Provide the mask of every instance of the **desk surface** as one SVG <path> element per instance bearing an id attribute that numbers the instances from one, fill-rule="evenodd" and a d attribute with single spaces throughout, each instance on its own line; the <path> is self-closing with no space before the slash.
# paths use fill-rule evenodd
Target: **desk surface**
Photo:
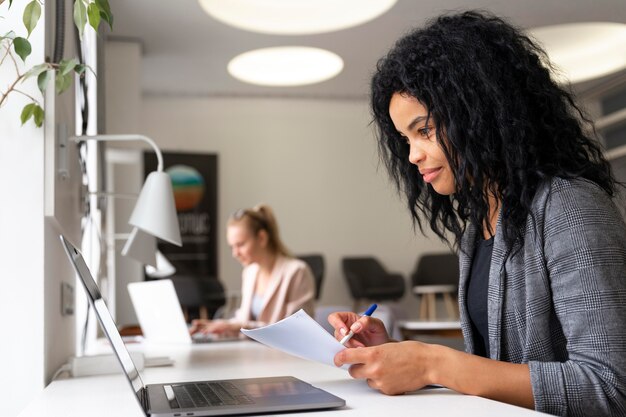
<path id="1" fill-rule="evenodd" d="M 511 417 L 541 415 L 533 411 L 477 397 L 462 395 L 447 389 L 430 389 L 400 396 L 387 396 L 369 388 L 363 380 L 354 380 L 344 370 L 296 358 L 251 341 L 243 341 L 185 346 L 169 346 L 129 345 L 129 350 L 142 350 L 148 357 L 167 355 L 176 361 L 174 366 L 147 368 L 142 373 L 143 383 L 151 383 L 287 375 L 292 375 L 345 399 L 346 407 L 330 411 L 279 414 L 304 417 L 327 417 L 331 413 L 343 416 L 373 416 L 390 415 L 455 416 L 461 414 L 465 417 L 507 416 Z M 19 415 L 23 417 L 59 416 L 68 417 L 88 415 L 92 417 L 107 416 L 144 416 L 124 376 L 120 374 L 55 380 Z"/>
<path id="2" fill-rule="evenodd" d="M 461 329 L 461 325 L 459 320 L 401 320 L 396 322 L 396 325 L 401 328 L 411 330 L 420 330 L 443 329 Z"/>

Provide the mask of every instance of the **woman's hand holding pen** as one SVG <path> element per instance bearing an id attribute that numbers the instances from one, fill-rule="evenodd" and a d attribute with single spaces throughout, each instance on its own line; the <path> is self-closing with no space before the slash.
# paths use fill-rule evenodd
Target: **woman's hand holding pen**
<path id="1" fill-rule="evenodd" d="M 354 337 L 347 341 L 345 347 L 359 347 L 379 345 L 391 341 L 383 323 L 378 319 L 367 316 L 361 316 L 352 312 L 337 312 L 329 315 L 328 320 L 330 324 L 335 328 L 334 336 L 337 340 L 341 340 L 351 329 L 354 333 Z"/>
<path id="2" fill-rule="evenodd" d="M 381 320 L 365 315 L 361 316 L 352 312 L 339 312 L 329 315 L 328 320 L 335 330 L 334 335 L 337 340 L 343 339 L 350 329 L 355 335 L 345 343 L 346 347 L 359 349 L 344 349 L 335 356 L 334 361 L 336 366 L 350 365 L 349 373 L 354 378 L 366 379 L 369 386 L 389 395 L 395 395 L 415 390 L 432 383 L 432 373 L 429 367 L 433 362 L 437 350 L 434 346 L 412 341 L 396 343 L 388 343 L 393 341 L 389 336 Z"/>

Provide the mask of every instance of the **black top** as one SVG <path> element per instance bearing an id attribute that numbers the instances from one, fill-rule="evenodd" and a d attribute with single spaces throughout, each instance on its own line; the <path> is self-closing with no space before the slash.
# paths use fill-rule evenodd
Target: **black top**
<path id="1" fill-rule="evenodd" d="M 485 357 L 489 358 L 488 318 L 487 306 L 489 275 L 493 246 L 493 237 L 487 240 L 478 239 L 475 250 L 467 289 L 467 307 L 473 332 L 473 341 L 476 354 Z"/>

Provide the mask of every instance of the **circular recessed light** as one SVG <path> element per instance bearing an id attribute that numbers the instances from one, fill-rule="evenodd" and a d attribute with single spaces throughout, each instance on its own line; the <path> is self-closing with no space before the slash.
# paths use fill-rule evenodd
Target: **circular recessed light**
<path id="1" fill-rule="evenodd" d="M 554 75 L 558 81 L 575 83 L 603 76 L 622 69 L 626 67 L 626 24 L 616 23 L 577 23 L 543 27 L 529 30 L 533 37 L 539 41 L 546 51 L 550 60 L 561 73 Z"/>
<path id="2" fill-rule="evenodd" d="M 293 47 L 279 47 L 265 48 L 249 51 L 235 57 L 228 63 L 228 72 L 234 77 L 242 81 L 254 84 L 268 86 L 292 86 L 312 84 L 327 80 L 337 75 L 343 68 L 343 61 L 338 55 L 323 49 L 308 47 Z"/>
<path id="3" fill-rule="evenodd" d="M 315 34 L 349 28 L 369 21 L 383 14 L 395 4 L 397 0 L 317 0 L 313 1 L 291 0 L 199 0 L 201 7 L 212 17 L 227 24 L 241 29 L 269 34 L 290 35 Z"/>

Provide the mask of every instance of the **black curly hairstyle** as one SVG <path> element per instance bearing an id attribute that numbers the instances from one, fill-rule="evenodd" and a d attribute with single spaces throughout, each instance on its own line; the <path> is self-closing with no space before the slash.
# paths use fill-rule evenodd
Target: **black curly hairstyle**
<path id="1" fill-rule="evenodd" d="M 455 236 L 453 244 L 457 245 L 469 221 L 481 228 L 488 216 L 488 193 L 500 199 L 505 242 L 510 249 L 517 238 L 522 240 L 522 231 L 538 186 L 542 181 L 556 176 L 567 178 L 582 177 L 594 182 L 612 196 L 616 183 L 592 129 L 583 129 L 583 123 L 591 125 L 571 93 L 559 86 L 550 76 L 550 65 L 544 51 L 518 29 L 503 19 L 483 11 L 469 11 L 443 15 L 398 40 L 394 47 L 378 63 L 371 85 L 371 103 L 380 156 L 399 192 L 405 196 L 414 223 L 424 233 L 420 213 L 428 219 L 431 228 L 440 238 L 449 243 L 447 231 Z M 438 142 L 444 151 L 455 177 L 458 192 L 450 196 L 437 194 L 430 185 L 425 184 L 416 166 L 408 162 L 409 146 L 396 130 L 389 114 L 389 104 L 394 92 L 417 98 L 427 109 L 434 123 Z"/>

